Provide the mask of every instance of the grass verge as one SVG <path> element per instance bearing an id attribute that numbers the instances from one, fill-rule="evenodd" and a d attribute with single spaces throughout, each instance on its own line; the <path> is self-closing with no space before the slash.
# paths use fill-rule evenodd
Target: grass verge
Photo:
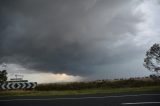
<path id="1" fill-rule="evenodd" d="M 4 91 L 0 91 L 0 96 L 49 96 L 64 95 L 71 95 L 86 94 L 91 94 L 104 93 L 108 94 L 115 93 L 126 93 L 130 92 L 129 93 L 148 92 L 160 92 L 160 86 L 150 86 L 146 87 L 136 87 L 120 88 L 95 88 L 89 89 L 73 90 L 64 90 L 58 91 L 54 90 L 50 91 L 38 91 L 34 90 L 28 91 L 24 90 L 26 91 L 22 90 L 14 90 Z"/>

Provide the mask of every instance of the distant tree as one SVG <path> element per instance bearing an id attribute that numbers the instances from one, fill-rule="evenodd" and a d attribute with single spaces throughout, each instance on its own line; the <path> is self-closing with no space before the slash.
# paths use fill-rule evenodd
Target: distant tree
<path id="1" fill-rule="evenodd" d="M 1 72 L 0 70 L 0 82 L 4 82 L 7 81 L 7 71 L 6 70 L 2 70 Z"/>
<path id="2" fill-rule="evenodd" d="M 145 68 L 146 68 L 151 71 L 156 72 L 158 74 L 160 71 L 160 44 L 154 44 L 146 53 L 146 57 L 144 59 L 144 64 L 143 64 Z"/>

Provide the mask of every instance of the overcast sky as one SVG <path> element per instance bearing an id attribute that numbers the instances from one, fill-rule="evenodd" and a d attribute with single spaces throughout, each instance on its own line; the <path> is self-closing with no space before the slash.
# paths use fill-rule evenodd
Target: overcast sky
<path id="1" fill-rule="evenodd" d="M 73 81 L 77 81 L 83 79 L 91 80 L 98 79 L 106 79 L 134 77 L 145 76 L 150 74 L 148 70 L 143 67 L 143 60 L 145 56 L 145 52 L 155 43 L 159 43 L 160 37 L 159 33 L 160 31 L 160 14 L 159 16 L 160 8 L 160 1 L 156 0 L 84 0 L 0 0 L 0 63 L 8 63 L 8 72 L 11 73 L 20 72 L 18 73 L 26 74 L 26 78 L 33 80 L 40 81 L 39 76 L 43 76 L 43 82 Z M 60 78 L 63 77 L 67 77 L 67 79 Z"/>

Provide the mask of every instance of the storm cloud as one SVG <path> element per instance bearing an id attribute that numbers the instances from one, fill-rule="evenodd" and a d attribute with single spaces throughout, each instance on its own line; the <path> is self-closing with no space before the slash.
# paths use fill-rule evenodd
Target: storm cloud
<path id="1" fill-rule="evenodd" d="M 120 68 L 122 63 L 123 64 L 130 62 L 136 58 L 139 58 L 143 54 L 145 49 L 140 47 L 136 43 L 137 39 L 136 39 L 140 31 L 138 24 L 145 22 L 144 13 L 141 11 L 136 11 L 136 8 L 144 1 L 114 0 L 13 0 L 15 1 L 8 0 L 0 1 L 0 62 L 2 62 L 18 64 L 28 69 L 39 71 L 58 73 L 65 73 L 73 75 L 80 75 L 84 76 L 96 73 L 100 70 L 114 70 L 109 68 L 114 65 L 115 69 L 124 70 Z M 141 59 L 143 60 L 143 56 Z"/>

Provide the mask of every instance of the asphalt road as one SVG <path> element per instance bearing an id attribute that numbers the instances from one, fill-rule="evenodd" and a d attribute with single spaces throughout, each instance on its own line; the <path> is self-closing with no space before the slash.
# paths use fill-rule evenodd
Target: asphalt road
<path id="1" fill-rule="evenodd" d="M 160 106 L 160 92 L 152 93 L 144 93 L 134 94 L 136 93 L 128 94 L 101 94 L 87 95 L 83 95 L 65 96 L 35 96 L 29 97 L 31 96 L 13 97 L 0 97 L 0 106 Z"/>

